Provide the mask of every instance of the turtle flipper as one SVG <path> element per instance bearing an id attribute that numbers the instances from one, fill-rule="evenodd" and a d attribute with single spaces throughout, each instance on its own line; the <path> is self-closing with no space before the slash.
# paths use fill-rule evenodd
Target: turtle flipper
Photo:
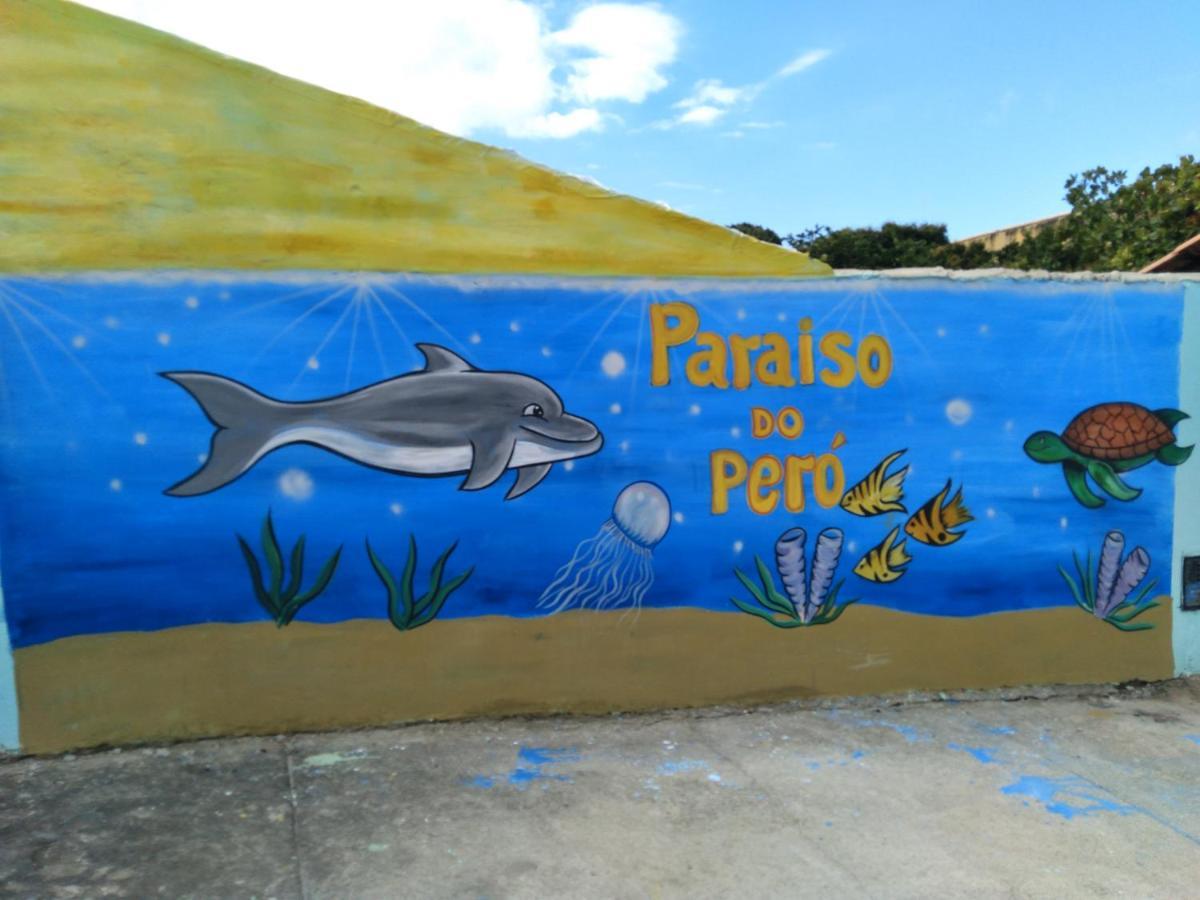
<path id="1" fill-rule="evenodd" d="M 1131 487 L 1125 483 L 1107 463 L 1097 460 L 1090 460 L 1087 465 L 1087 472 L 1104 491 L 1116 499 L 1124 501 L 1132 501 L 1141 495 L 1142 490 Z"/>
<path id="2" fill-rule="evenodd" d="M 1176 409 L 1165 408 L 1152 411 L 1153 415 L 1165 423 L 1168 427 L 1172 429 L 1181 421 L 1190 417 L 1188 414 Z"/>
<path id="3" fill-rule="evenodd" d="M 1181 447 L 1177 444 L 1171 444 L 1159 449 L 1156 454 L 1158 461 L 1171 466 L 1177 466 L 1186 461 L 1190 456 L 1193 450 L 1193 446 Z"/>
<path id="4" fill-rule="evenodd" d="M 1087 508 L 1097 508 L 1103 506 L 1105 501 L 1096 495 L 1087 483 L 1085 469 L 1081 464 L 1073 460 L 1068 460 L 1063 463 L 1064 475 L 1069 488 L 1077 501 Z"/>

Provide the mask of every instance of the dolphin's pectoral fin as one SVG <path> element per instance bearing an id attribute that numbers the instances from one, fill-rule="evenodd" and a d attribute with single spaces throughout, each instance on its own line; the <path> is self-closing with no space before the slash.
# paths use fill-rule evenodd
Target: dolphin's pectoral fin
<path id="1" fill-rule="evenodd" d="M 548 474 L 553 466 L 550 462 L 518 468 L 518 477 L 506 495 L 505 500 L 514 499 L 524 494 L 539 484 Z"/>
<path id="2" fill-rule="evenodd" d="M 461 372 L 470 371 L 475 368 L 464 359 L 453 352 L 439 345 L 427 343 L 417 343 L 417 348 L 425 357 L 426 363 L 424 370 L 428 372 Z"/>
<path id="3" fill-rule="evenodd" d="M 473 456 L 469 474 L 459 488 L 463 490 L 478 490 L 488 487 L 500 478 L 507 468 L 515 448 L 515 441 L 509 439 L 490 442 L 475 439 L 471 442 Z"/>

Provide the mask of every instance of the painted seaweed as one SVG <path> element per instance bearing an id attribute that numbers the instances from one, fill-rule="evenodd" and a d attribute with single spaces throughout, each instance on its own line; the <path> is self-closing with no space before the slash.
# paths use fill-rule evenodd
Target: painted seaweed
<path id="1" fill-rule="evenodd" d="M 443 574 L 446 563 L 457 546 L 456 541 L 440 555 L 432 567 L 429 589 L 419 597 L 414 597 L 414 578 L 417 562 L 417 546 L 414 534 L 410 536 L 408 556 L 399 581 L 374 551 L 368 539 L 366 548 L 371 564 L 387 591 L 388 618 L 396 629 L 403 631 L 411 630 L 429 623 L 439 614 L 449 596 L 463 584 L 473 574 L 474 566 L 443 584 Z"/>
<path id="2" fill-rule="evenodd" d="M 284 584 L 284 563 L 280 545 L 274 529 L 272 515 L 269 509 L 261 528 L 261 540 L 269 581 L 264 584 L 262 568 L 248 542 L 239 534 L 237 539 L 250 576 L 256 600 L 279 628 L 289 624 L 301 608 L 321 594 L 327 587 L 337 567 L 342 547 L 338 548 L 321 568 L 313 585 L 306 591 L 300 592 L 303 576 L 306 537 L 301 535 L 291 551 L 287 584 Z"/>

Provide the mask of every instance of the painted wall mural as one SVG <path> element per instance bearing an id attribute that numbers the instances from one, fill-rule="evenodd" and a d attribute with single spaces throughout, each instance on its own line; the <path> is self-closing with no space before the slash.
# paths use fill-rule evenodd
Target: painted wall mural
<path id="1" fill-rule="evenodd" d="M 626 708 L 796 693 L 1170 675 L 1170 626 L 1157 585 L 1170 583 L 1175 467 L 1188 464 L 1192 448 L 1177 436 L 1183 292 L 1179 285 L 855 280 L 780 281 L 622 280 L 219 273 L 0 279 L 4 387 L 0 476 L 2 580 L 30 741 L 51 748 L 127 735 L 156 703 L 140 680 L 187 671 L 199 696 L 230 670 L 252 678 L 271 667 L 309 687 L 303 705 L 280 686 L 273 702 L 286 712 L 195 712 L 192 731 L 166 710 L 142 735 L 345 722 L 319 679 L 333 671 L 395 686 L 375 719 L 503 710 Z M 73 680 L 91 684 L 88 707 L 65 687 Z"/>

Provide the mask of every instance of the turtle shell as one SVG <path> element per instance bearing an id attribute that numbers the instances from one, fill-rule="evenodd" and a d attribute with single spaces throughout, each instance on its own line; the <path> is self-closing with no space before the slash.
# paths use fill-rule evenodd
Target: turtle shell
<path id="1" fill-rule="evenodd" d="M 1101 460 L 1129 460 L 1153 452 L 1174 442 L 1175 438 L 1170 428 L 1150 410 L 1136 404 L 1125 402 L 1112 402 L 1098 405 L 1083 411 L 1070 422 L 1062 436 L 1064 443 L 1073 451 L 1083 456 Z"/>

